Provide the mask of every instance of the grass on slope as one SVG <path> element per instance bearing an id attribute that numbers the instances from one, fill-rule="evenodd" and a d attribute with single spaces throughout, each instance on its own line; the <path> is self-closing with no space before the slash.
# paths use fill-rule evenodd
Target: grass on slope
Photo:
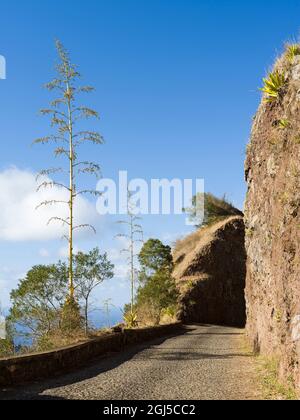
<path id="1" fill-rule="evenodd" d="M 258 356 L 257 359 L 259 375 L 261 379 L 262 385 L 262 390 L 266 400 L 299 400 L 292 384 L 288 385 L 282 384 L 279 380 L 279 360 L 276 358 L 269 358 Z"/>

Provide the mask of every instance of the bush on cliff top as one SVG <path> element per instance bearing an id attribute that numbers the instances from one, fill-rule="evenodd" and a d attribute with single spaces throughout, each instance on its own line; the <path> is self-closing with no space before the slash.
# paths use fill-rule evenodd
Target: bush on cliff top
<path id="1" fill-rule="evenodd" d="M 204 226 L 209 226 L 220 221 L 224 220 L 229 217 L 234 216 L 243 216 L 243 213 L 232 205 L 228 200 L 227 202 L 226 196 L 219 198 L 210 193 L 203 194 L 199 194 L 193 197 L 192 203 L 192 207 L 184 210 L 190 217 L 191 222 L 193 222 L 198 228 Z M 204 220 L 199 220 L 198 211 L 200 206 L 202 207 L 204 205 Z"/>

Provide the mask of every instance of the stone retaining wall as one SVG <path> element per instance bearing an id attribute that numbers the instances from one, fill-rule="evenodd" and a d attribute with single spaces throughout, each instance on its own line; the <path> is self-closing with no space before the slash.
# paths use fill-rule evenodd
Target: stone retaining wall
<path id="1" fill-rule="evenodd" d="M 4 359 L 0 359 L 0 386 L 10 386 L 45 378 L 51 377 L 65 373 L 78 368 L 91 361 L 111 353 L 123 351 L 126 346 L 142 343 L 166 336 L 183 332 L 183 327 L 181 323 L 178 323 L 170 325 L 148 328 L 133 330 L 125 330 L 119 333 L 114 333 L 108 334 L 87 342 L 53 351 Z"/>

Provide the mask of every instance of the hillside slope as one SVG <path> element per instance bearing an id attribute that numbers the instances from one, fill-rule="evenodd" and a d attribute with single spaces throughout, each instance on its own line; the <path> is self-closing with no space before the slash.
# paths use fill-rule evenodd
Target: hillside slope
<path id="1" fill-rule="evenodd" d="M 245 301 L 244 296 L 246 265 L 246 261 L 244 242 L 244 226 L 243 217 L 233 217 L 206 228 L 200 229 L 177 244 L 174 253 L 175 266 L 174 275 L 180 294 L 180 302 L 179 319 L 188 323 L 194 322 L 221 325 L 245 327 Z"/>

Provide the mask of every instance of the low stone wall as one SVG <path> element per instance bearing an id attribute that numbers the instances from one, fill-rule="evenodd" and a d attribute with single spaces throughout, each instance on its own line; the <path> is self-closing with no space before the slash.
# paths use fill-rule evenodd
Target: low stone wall
<path id="1" fill-rule="evenodd" d="M 123 350 L 128 346 L 145 342 L 170 335 L 179 333 L 183 331 L 183 327 L 181 323 L 178 323 L 170 325 L 132 330 L 125 330 L 119 333 L 111 333 L 81 344 L 59 349 L 54 351 L 4 359 L 0 359 L 0 386 L 10 386 L 63 374 L 80 367 L 91 361 L 104 356 L 110 353 L 119 352 Z"/>

